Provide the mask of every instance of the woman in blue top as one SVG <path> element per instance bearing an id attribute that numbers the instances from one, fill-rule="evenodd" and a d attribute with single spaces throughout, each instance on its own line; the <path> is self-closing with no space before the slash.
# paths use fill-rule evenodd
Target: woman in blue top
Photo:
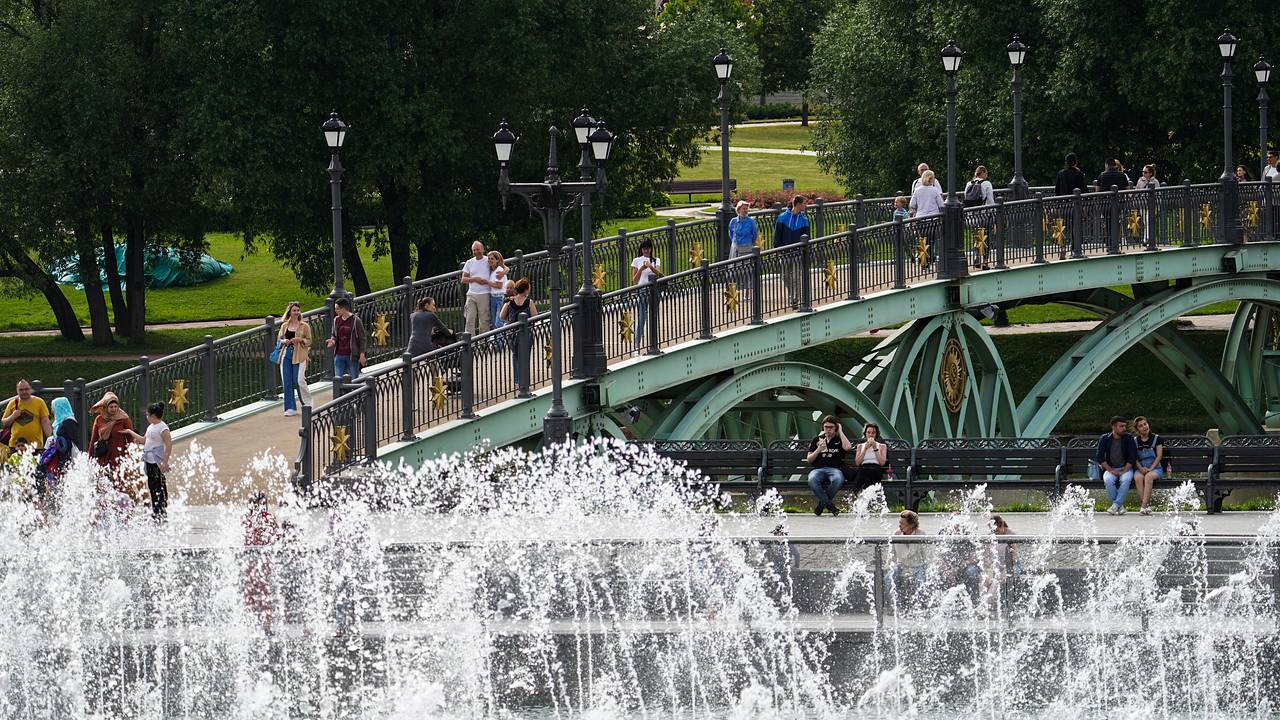
<path id="1" fill-rule="evenodd" d="M 1148 419 L 1141 415 L 1134 420 L 1137 449 L 1137 461 L 1134 473 L 1135 484 L 1140 496 L 1140 514 L 1151 515 L 1150 498 L 1155 480 L 1164 478 L 1163 463 L 1163 443 L 1158 434 L 1152 433 Z"/>

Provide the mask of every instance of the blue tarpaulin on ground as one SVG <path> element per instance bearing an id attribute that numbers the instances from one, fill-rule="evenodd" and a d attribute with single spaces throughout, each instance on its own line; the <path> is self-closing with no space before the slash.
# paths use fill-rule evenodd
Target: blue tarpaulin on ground
<path id="1" fill-rule="evenodd" d="M 230 264 L 202 254 L 198 256 L 168 248 L 152 248 L 145 251 L 144 262 L 148 288 L 155 289 L 196 285 L 229 275 L 234 270 Z M 58 283 L 83 288 L 77 257 L 60 259 L 51 269 Z M 125 277 L 125 245 L 116 245 L 114 257 L 122 285 Z M 108 285 L 102 251 L 98 251 L 98 262 L 102 276 L 100 283 L 105 289 Z"/>

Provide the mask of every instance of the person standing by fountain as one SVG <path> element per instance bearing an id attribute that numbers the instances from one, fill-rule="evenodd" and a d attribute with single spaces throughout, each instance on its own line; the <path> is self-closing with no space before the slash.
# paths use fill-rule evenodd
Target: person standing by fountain
<path id="1" fill-rule="evenodd" d="M 1157 479 L 1163 479 L 1164 473 L 1162 465 L 1163 457 L 1163 443 L 1158 434 L 1152 433 L 1148 419 L 1143 416 L 1139 416 L 1133 421 L 1137 435 L 1136 442 L 1137 452 L 1136 469 L 1134 473 L 1134 480 L 1140 496 L 1140 513 L 1145 516 L 1151 516 L 1150 499 L 1154 483 Z"/>
<path id="2" fill-rule="evenodd" d="M 106 470 L 114 486 L 136 502 L 137 489 L 134 482 L 126 482 L 119 462 L 131 443 L 130 432 L 134 429 L 131 420 L 121 407 L 117 396 L 112 392 L 107 392 L 90 409 L 96 416 L 92 425 L 89 443 L 90 452 L 100 466 Z"/>
<path id="3" fill-rule="evenodd" d="M 244 544 L 246 550 L 242 577 L 243 595 L 247 609 L 256 616 L 266 633 L 271 634 L 273 605 L 272 598 L 272 561 L 261 548 L 275 544 L 280 537 L 280 531 L 276 519 L 269 511 L 266 495 L 259 491 L 250 497 L 248 510 L 242 521 Z"/>
<path id="4" fill-rule="evenodd" d="M 1110 421 L 1111 432 L 1102 435 L 1099 439 L 1094 461 L 1102 471 L 1102 479 L 1112 503 L 1107 512 L 1112 515 L 1125 515 L 1124 501 L 1134 476 L 1134 469 L 1137 464 L 1138 456 L 1137 444 L 1133 437 L 1126 432 L 1127 422 L 1122 416 L 1113 416 Z"/>
<path id="5" fill-rule="evenodd" d="M 815 515 L 821 516 L 824 509 L 830 510 L 832 516 L 838 516 L 839 512 L 834 502 L 837 494 L 844 481 L 843 467 L 846 453 L 853 449 L 853 445 L 845 435 L 838 419 L 832 415 L 826 415 L 822 421 L 822 433 L 812 440 L 805 458 L 814 468 L 809 472 L 807 481 L 817 500 Z"/>
<path id="6" fill-rule="evenodd" d="M 31 384 L 25 379 L 20 379 L 16 385 L 16 395 L 8 401 L 0 418 L 0 432 L 7 431 L 8 439 L 6 445 L 10 448 L 15 448 L 20 440 L 42 449 L 46 440 L 53 434 L 48 407 L 42 398 L 34 395 Z"/>
<path id="7" fill-rule="evenodd" d="M 924 544 L 915 543 L 891 544 L 892 556 L 892 568 L 884 579 L 887 595 L 896 606 L 902 590 L 904 574 L 909 572 L 917 589 L 925 583 L 927 554 Z M 899 514 L 898 527 L 893 536 L 921 536 L 926 535 L 920 526 L 920 519 L 916 511 L 904 510 Z"/>
<path id="8" fill-rule="evenodd" d="M 172 453 L 172 439 L 169 427 L 163 420 L 164 403 L 152 403 L 147 409 L 148 428 L 143 436 L 129 429 L 128 433 L 132 440 L 144 446 L 142 455 L 154 520 L 161 522 L 166 518 L 167 508 L 167 486 L 165 477 Z"/>

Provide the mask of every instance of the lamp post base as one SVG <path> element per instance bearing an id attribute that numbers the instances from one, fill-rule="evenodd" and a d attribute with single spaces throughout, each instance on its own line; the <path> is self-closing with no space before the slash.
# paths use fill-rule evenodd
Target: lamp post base
<path id="1" fill-rule="evenodd" d="M 574 317 L 575 351 L 572 364 L 574 378 L 594 378 L 602 376 L 607 371 L 607 357 L 603 347 L 602 308 L 602 296 L 597 292 L 580 292 L 576 298 L 578 309 Z"/>
<path id="2" fill-rule="evenodd" d="M 943 221 L 943 243 L 944 249 L 942 263 L 942 277 L 953 279 L 964 278 L 968 276 L 967 256 L 964 244 L 963 221 L 963 207 L 959 202 L 944 204 Z"/>
<path id="3" fill-rule="evenodd" d="M 544 417 L 543 436 L 544 447 L 565 442 L 570 439 L 572 431 L 572 418 L 567 415 L 553 415 L 554 409 Z"/>

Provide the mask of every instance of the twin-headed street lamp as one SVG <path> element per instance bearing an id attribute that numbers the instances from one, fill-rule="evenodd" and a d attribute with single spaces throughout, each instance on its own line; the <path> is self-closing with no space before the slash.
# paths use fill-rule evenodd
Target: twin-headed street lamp
<path id="1" fill-rule="evenodd" d="M 575 137 L 585 155 L 588 144 L 596 169 L 595 176 L 591 181 L 563 182 L 558 172 L 557 139 L 560 133 L 554 126 L 549 129 L 549 156 L 546 176 L 542 182 L 512 183 L 509 179 L 509 165 L 514 145 L 518 139 L 504 120 L 492 138 L 500 168 L 499 187 L 505 207 L 507 197 L 513 193 L 521 197 L 533 212 L 542 220 L 544 231 L 544 248 L 550 256 L 550 335 L 552 351 L 552 405 L 544 419 L 544 441 L 550 444 L 569 440 L 573 421 L 564 407 L 562 394 L 563 352 L 560 328 L 560 272 L 559 259 L 563 237 L 563 220 L 590 192 L 603 192 L 605 185 L 604 171 L 615 137 L 600 121 L 588 134 L 589 123 L 574 125 Z M 598 293 L 586 292 L 596 298 L 594 318 L 584 306 L 579 309 L 584 327 L 595 328 L 596 337 L 600 338 L 601 318 Z M 584 269 L 591 267 L 589 219 L 584 219 Z M 581 345 L 584 335 L 579 335 L 579 352 L 585 356 L 588 351 Z M 590 275 L 588 270 L 583 278 L 588 285 Z M 589 175 L 588 169 L 583 168 L 583 176 Z M 590 118 L 584 110 L 582 117 Z M 602 344 L 598 351 L 603 356 Z"/>
<path id="2" fill-rule="evenodd" d="M 1026 57 L 1027 47 L 1016 34 L 1006 48 L 1013 71 L 1012 87 L 1013 103 L 1014 163 L 1014 174 L 1009 186 L 1015 200 L 1027 199 L 1030 195 L 1029 186 L 1023 175 L 1022 160 L 1022 131 L 1021 78 L 1020 71 Z"/>
<path id="3" fill-rule="evenodd" d="M 963 54 L 952 39 L 941 51 L 941 58 L 947 79 L 947 143 L 948 147 L 947 174 L 947 197 L 944 206 L 943 229 L 943 242 L 944 248 L 942 274 L 948 278 L 962 278 L 967 276 L 967 264 L 963 241 L 962 204 L 956 192 L 956 75 L 960 67 Z"/>
<path id="4" fill-rule="evenodd" d="M 1260 55 L 1258 61 L 1252 66 L 1259 86 L 1259 92 L 1257 97 L 1259 112 L 1260 179 L 1264 179 L 1268 165 L 1267 161 L 1268 145 L 1268 127 L 1267 108 L 1269 97 L 1266 91 L 1266 85 L 1269 81 L 1272 69 L 1271 65 L 1264 56 Z"/>
<path id="5" fill-rule="evenodd" d="M 582 245 L 581 260 L 582 284 L 578 291 L 578 309 L 574 319 L 574 336 L 577 348 L 573 358 L 573 375 L 579 378 L 599 377 L 607 370 L 607 357 L 603 347 L 602 310 L 602 295 L 593 283 L 592 237 L 594 232 L 591 208 L 591 190 L 579 194 Z M 613 137 L 603 122 L 591 117 L 587 109 L 583 107 L 580 113 L 571 123 L 575 137 L 580 149 L 580 182 L 589 183 L 597 181 L 601 192 L 605 189 L 606 180 L 602 168 L 612 146 Z M 598 150 L 594 149 L 597 141 L 604 144 Z M 600 158 L 600 171 L 593 160 Z"/>
<path id="6" fill-rule="evenodd" d="M 729 84 L 733 68 L 733 58 L 722 48 L 712 61 L 720 87 L 718 98 L 720 114 L 721 174 L 721 187 L 722 201 L 717 213 L 718 217 L 717 230 L 718 257 L 727 257 L 730 249 L 728 226 L 735 213 L 730 203 L 729 172 L 729 111 L 730 107 Z"/>
<path id="7" fill-rule="evenodd" d="M 339 119 L 337 114 L 334 110 L 330 116 L 322 125 L 322 131 L 327 145 L 331 153 L 331 159 L 328 169 L 330 177 L 332 220 L 334 278 L 332 291 L 330 295 L 331 302 L 348 295 L 344 288 L 343 271 L 341 183 L 342 170 L 339 155 L 347 134 L 347 125 Z"/>
<path id="8" fill-rule="evenodd" d="M 1224 171 L 1220 177 L 1221 193 L 1220 199 L 1221 205 L 1219 212 L 1222 219 L 1223 243 L 1238 244 L 1243 242 L 1243 227 L 1238 210 L 1238 182 L 1235 175 L 1232 154 L 1232 106 L 1231 102 L 1232 62 L 1239 40 L 1226 28 L 1216 41 L 1223 63 L 1222 79 L 1223 91 L 1223 153 Z"/>

